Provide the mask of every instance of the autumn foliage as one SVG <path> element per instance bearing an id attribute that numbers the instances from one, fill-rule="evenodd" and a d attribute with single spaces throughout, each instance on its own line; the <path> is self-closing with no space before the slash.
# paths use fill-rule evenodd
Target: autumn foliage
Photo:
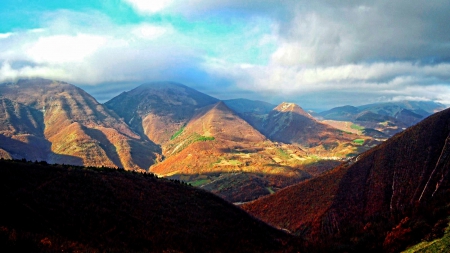
<path id="1" fill-rule="evenodd" d="M 328 251 L 332 249 L 338 251 L 397 251 L 426 238 L 430 239 L 437 234 L 438 228 L 448 216 L 448 206 L 450 202 L 447 197 L 450 189 L 448 174 L 450 167 L 450 110 L 446 110 L 430 117 L 378 146 L 323 175 L 280 191 L 275 194 L 244 205 L 243 208 L 257 217 L 275 226 L 288 229 L 293 233 L 306 239 L 304 246 L 307 250 Z"/>
<path id="2" fill-rule="evenodd" d="M 108 168 L 87 168 L 64 165 L 48 165 L 44 162 L 26 162 L 14 160 L 0 160 L 0 197 L 2 204 L 0 219 L 0 247 L 6 252 L 201 252 L 276 252 L 286 248 L 285 244 L 291 240 L 288 235 L 252 218 L 243 211 L 214 195 L 179 182 L 156 178 L 153 174 L 130 172 Z"/>

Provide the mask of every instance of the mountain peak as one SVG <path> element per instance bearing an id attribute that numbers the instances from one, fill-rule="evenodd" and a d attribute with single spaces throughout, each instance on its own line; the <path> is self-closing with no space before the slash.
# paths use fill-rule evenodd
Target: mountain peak
<path id="1" fill-rule="evenodd" d="M 214 107 L 212 108 L 223 111 L 227 110 L 225 111 L 231 111 L 229 112 L 234 114 L 234 112 L 232 112 L 232 110 L 222 101 L 220 101 L 218 102 L 212 106 Z"/>
<path id="2" fill-rule="evenodd" d="M 273 109 L 275 111 L 286 113 L 289 112 L 295 113 L 312 119 L 313 117 L 301 107 L 295 103 L 283 102 Z"/>
<path id="3" fill-rule="evenodd" d="M 180 83 L 179 83 L 168 81 L 163 81 L 159 82 L 151 82 L 142 84 L 135 88 L 135 90 L 143 90 L 147 89 L 160 90 L 164 90 L 173 88 L 177 89 L 178 88 L 190 88 Z"/>
<path id="4" fill-rule="evenodd" d="M 195 114 L 197 109 L 217 103 L 219 100 L 184 85 L 172 82 L 154 82 L 150 83 L 145 83 L 130 91 L 122 94 L 105 103 L 107 107 L 113 110 L 129 124 L 135 131 L 145 135 L 151 140 L 159 144 L 167 142 L 173 134 Z"/>
<path id="5" fill-rule="evenodd" d="M 286 111 L 291 111 L 298 108 L 302 109 L 301 108 L 301 107 L 293 103 L 285 102 L 283 102 L 274 109 L 276 110 L 285 112 Z"/>
<path id="6" fill-rule="evenodd" d="M 376 233 L 381 236 L 372 242 L 377 244 L 385 253 L 391 247 L 397 247 L 388 252 L 399 252 L 401 247 L 405 247 L 404 240 L 414 233 L 415 241 L 428 234 L 436 223 L 431 223 L 447 217 L 446 213 L 439 214 L 434 211 L 448 205 L 448 195 L 450 184 L 448 179 L 450 146 L 450 132 L 447 126 L 450 121 L 450 109 L 429 117 L 423 121 L 397 135 L 380 145 L 339 166 L 332 171 L 309 181 L 287 188 L 268 197 L 242 207 L 259 218 L 276 226 L 283 227 L 295 233 L 300 233 L 307 239 L 314 238 L 309 241 L 310 245 L 322 245 L 326 237 L 327 241 L 342 242 L 342 238 L 352 238 L 351 241 L 360 243 L 361 248 L 371 244 L 361 237 Z M 417 225 L 424 221 L 424 216 L 429 223 L 426 228 Z M 276 208 L 281 203 L 286 204 L 282 209 Z M 354 245 L 355 250 L 362 251 L 358 246 Z M 402 227 L 408 219 L 408 227 Z M 344 226 L 352 229 L 345 232 Z M 332 243 L 332 247 L 337 248 L 336 244 Z M 431 220 L 429 215 L 435 215 Z M 324 248 L 323 252 L 330 251 Z M 311 203 L 315 203 L 313 209 Z"/>

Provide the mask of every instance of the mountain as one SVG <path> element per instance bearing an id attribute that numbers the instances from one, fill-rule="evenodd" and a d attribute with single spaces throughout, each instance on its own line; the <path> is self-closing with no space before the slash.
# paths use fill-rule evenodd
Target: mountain
<path id="1" fill-rule="evenodd" d="M 337 107 L 336 107 L 329 110 L 316 114 L 319 116 L 329 120 L 347 121 L 352 119 L 358 112 L 359 114 L 359 109 L 356 107 L 348 105 L 345 106 Z"/>
<path id="2" fill-rule="evenodd" d="M 276 141 L 301 145 L 306 148 L 314 148 L 325 151 L 335 149 L 343 142 L 347 144 L 358 138 L 358 136 L 342 131 L 323 123 L 319 122 L 299 106 L 292 103 L 282 103 L 272 110 L 267 117 L 263 133 L 270 139 Z"/>
<path id="3" fill-rule="evenodd" d="M 188 122 L 198 109 L 218 102 L 219 100 L 197 91 L 181 84 L 169 82 L 156 82 L 143 84 L 132 90 L 121 94 L 105 103 L 107 107 L 115 112 L 127 122 L 130 127 L 136 132 L 146 136 L 155 143 L 162 144 L 170 140 L 171 136 L 179 129 Z"/>
<path id="4" fill-rule="evenodd" d="M 0 213 L 0 246 L 4 252 L 281 252 L 292 251 L 290 244 L 293 239 L 287 234 L 257 220 L 235 206 L 208 192 L 176 182 L 156 178 L 151 174 L 134 173 L 108 168 L 94 169 L 65 165 L 48 165 L 42 162 L 26 162 L 0 159 L 0 195 L 2 206 Z"/>
<path id="5" fill-rule="evenodd" d="M 28 79 L 10 83 L 0 84 L 0 99 L 2 112 L 0 116 L 0 132 L 2 157 L 11 158 L 22 158 L 40 160 L 44 160 L 51 163 L 62 163 L 79 165 L 94 166 L 122 167 L 128 169 L 148 169 L 159 152 L 159 148 L 152 142 L 142 138 L 130 129 L 116 114 L 97 102 L 94 98 L 79 88 L 67 83 L 42 79 Z"/>
<path id="6" fill-rule="evenodd" d="M 102 105 L 84 91 L 67 83 L 42 79 L 29 79 L 0 85 L 0 157 L 12 159 L 28 159 L 52 163 L 94 166 L 121 167 L 134 170 L 147 170 L 156 162 L 151 170 L 161 175 L 183 180 L 197 186 L 202 186 L 233 202 L 248 201 L 319 174 L 333 167 L 348 154 L 355 155 L 364 145 L 353 143 L 354 138 L 349 140 L 345 149 L 335 150 L 335 143 L 325 144 L 327 150 L 313 149 L 304 150 L 296 144 L 274 143 L 249 123 L 250 118 L 242 119 L 241 115 L 257 115 L 260 120 L 257 125 L 261 128 L 273 118 L 268 117 L 273 106 L 264 102 L 241 99 L 227 101 L 236 111 L 231 110 L 225 103 L 183 85 L 174 83 L 147 83 L 120 95 Z M 220 182 L 230 187 L 221 187 Z"/>
<path id="7" fill-rule="evenodd" d="M 165 176 L 189 182 L 196 186 L 200 186 L 214 182 L 224 182 L 220 184 L 211 184 L 206 188 L 231 201 L 235 202 L 248 201 L 267 194 L 293 183 L 309 178 L 311 175 L 302 169 L 302 164 L 308 164 L 304 151 L 294 146 L 274 144 L 235 113 L 222 101 L 199 110 L 186 125 L 180 129 L 164 147 L 165 160 L 152 166 L 150 170 L 158 175 Z M 249 184 L 259 186 L 249 191 L 241 191 Z M 229 187 L 223 187 L 228 184 L 233 188 L 231 194 Z M 247 176 L 240 176 L 243 172 Z M 278 156 L 283 153 L 283 157 Z"/>
<path id="8" fill-rule="evenodd" d="M 377 103 L 359 106 L 358 108 L 360 111 L 369 110 L 379 114 L 393 117 L 399 112 L 405 109 L 410 111 L 423 117 L 426 117 L 432 114 L 440 111 L 446 108 L 443 104 L 431 101 L 408 101 L 404 100 L 406 101 L 393 102 Z"/>
<path id="9" fill-rule="evenodd" d="M 419 122 L 434 113 L 445 109 L 445 105 L 430 101 L 402 101 L 396 102 L 377 103 L 359 106 L 358 107 L 348 106 L 337 107 L 330 110 L 319 113 L 315 116 L 319 119 L 323 119 L 330 124 L 330 120 L 337 121 L 345 121 L 352 122 L 360 127 L 364 128 L 371 132 L 374 130 L 381 132 L 388 136 L 392 136 L 397 133 Z M 379 138 L 379 133 L 372 132 L 376 134 L 375 138 Z"/>
<path id="10" fill-rule="evenodd" d="M 31 160 L 45 160 L 47 157 L 48 150 L 50 150 L 50 145 L 43 135 L 43 131 L 44 127 L 43 122 L 43 116 L 40 111 L 16 102 L 6 98 L 0 97 L 0 148 L 0 157 L 8 158 L 9 159 L 26 157 Z"/>
<path id="11" fill-rule="evenodd" d="M 307 252 L 311 251 L 326 252 L 332 249 L 338 252 L 396 252 L 423 239 L 430 240 L 442 234 L 449 215 L 450 202 L 447 197 L 450 192 L 449 172 L 450 163 L 450 108 L 431 116 L 385 142 L 330 171 L 318 177 L 279 191 L 276 193 L 243 206 L 244 210 L 277 227 L 284 228 L 306 239 L 304 246 Z"/>

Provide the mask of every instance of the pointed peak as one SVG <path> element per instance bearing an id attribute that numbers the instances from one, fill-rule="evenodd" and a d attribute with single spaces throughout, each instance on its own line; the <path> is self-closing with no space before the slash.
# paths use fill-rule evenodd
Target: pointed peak
<path id="1" fill-rule="evenodd" d="M 223 112 L 221 113 L 233 114 L 233 115 L 235 114 L 233 110 L 228 107 L 223 101 L 220 101 L 212 105 L 210 111 L 213 110 L 217 110 Z"/>
<path id="2" fill-rule="evenodd" d="M 307 114 L 308 114 L 307 112 L 303 110 L 300 106 L 294 103 L 284 102 L 278 105 L 278 106 L 274 108 L 274 110 L 282 112 L 301 112 Z"/>
<path id="3" fill-rule="evenodd" d="M 303 109 L 302 108 L 294 103 L 282 102 L 282 103 L 278 105 L 275 109 L 275 110 L 284 112 L 288 111 L 292 111 L 299 108 L 299 109 Z"/>
<path id="4" fill-rule="evenodd" d="M 299 114 L 310 118 L 314 118 L 312 116 L 301 107 L 295 103 L 283 102 L 273 109 L 275 111 L 286 113 L 290 112 L 293 113 Z"/>
<path id="5" fill-rule="evenodd" d="M 214 106 L 214 107 L 219 108 L 221 107 L 228 108 L 228 107 L 224 102 L 220 100 L 220 101 L 217 102 Z"/>

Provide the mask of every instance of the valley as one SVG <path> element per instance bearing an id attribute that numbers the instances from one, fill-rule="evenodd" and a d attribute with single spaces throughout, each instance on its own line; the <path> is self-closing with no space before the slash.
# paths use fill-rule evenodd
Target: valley
<path id="1" fill-rule="evenodd" d="M 200 251 L 231 252 L 398 252 L 424 240 L 438 240 L 444 235 L 450 213 L 450 204 L 446 198 L 450 189 L 449 172 L 449 137 L 450 111 L 440 104 L 410 101 L 360 106 L 343 106 L 320 113 L 308 112 L 297 104 L 286 102 L 277 105 L 245 99 L 220 100 L 178 83 L 166 82 L 145 83 L 102 104 L 83 90 L 65 82 L 43 79 L 21 79 L 16 82 L 0 84 L 0 168 L 2 193 L 10 208 L 5 209 L 0 224 L 0 242 L 11 250 L 54 251 L 58 248 L 75 251 L 105 251 L 196 252 Z M 22 222 L 15 213 L 27 218 Z M 87 192 L 97 192 L 92 197 Z"/>
<path id="2" fill-rule="evenodd" d="M 215 193 L 229 201 L 238 203 L 250 201 L 275 192 L 288 186 L 317 176 L 379 144 L 400 130 L 417 121 L 420 113 L 424 115 L 441 109 L 440 105 L 406 102 L 402 104 L 372 105 L 364 107 L 344 106 L 320 113 L 310 114 L 294 103 L 283 102 L 277 106 L 266 102 L 243 99 L 235 99 L 222 101 L 181 84 L 169 82 L 157 82 L 143 84 L 132 90 L 124 92 L 102 105 L 81 89 L 67 83 L 42 79 L 26 79 L 0 85 L 2 104 L 0 119 L 1 157 L 11 159 L 27 159 L 52 163 L 123 168 L 127 170 L 148 171 L 164 177 L 180 180 Z M 405 115 L 405 109 L 418 116 L 413 120 L 397 115 Z"/>

